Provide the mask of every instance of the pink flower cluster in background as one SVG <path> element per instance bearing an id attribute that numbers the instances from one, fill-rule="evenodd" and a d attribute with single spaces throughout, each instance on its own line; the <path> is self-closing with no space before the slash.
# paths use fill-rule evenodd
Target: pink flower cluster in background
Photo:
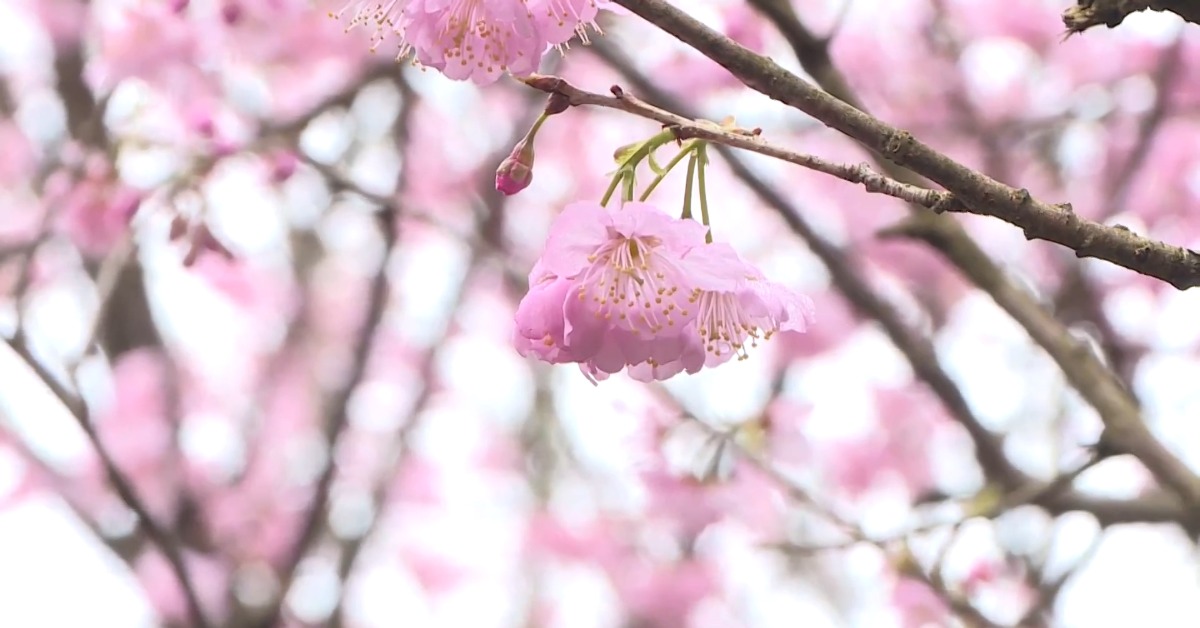
<path id="1" fill-rule="evenodd" d="M 479 84 L 492 83 L 505 73 L 525 75 L 535 71 L 543 55 L 549 47 L 564 45 L 577 35 L 586 43 L 589 28 L 594 28 L 598 10 L 608 0 L 421 0 L 351 1 L 333 15 L 350 17 L 350 28 L 361 26 L 374 27 L 371 40 L 373 50 L 394 35 L 399 40 L 397 59 L 411 57 L 424 66 L 437 69 L 451 79 L 472 81 Z"/>

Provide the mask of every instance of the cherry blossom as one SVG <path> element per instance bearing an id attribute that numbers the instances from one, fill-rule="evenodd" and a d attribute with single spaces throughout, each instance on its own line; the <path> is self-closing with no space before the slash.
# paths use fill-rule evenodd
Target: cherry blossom
<path id="1" fill-rule="evenodd" d="M 602 373 L 616 373 L 623 368 L 652 360 L 665 363 L 678 359 L 685 345 L 678 336 L 695 315 L 693 287 L 683 258 L 688 247 L 703 243 L 704 227 L 694 221 L 673 219 L 647 203 L 627 203 L 619 210 L 610 210 L 593 203 L 582 202 L 567 206 L 555 221 L 547 240 L 547 246 L 531 278 L 531 290 L 517 310 L 517 325 L 520 337 L 530 342 L 518 345 L 552 362 L 581 362 Z M 533 349 L 536 340 L 543 348 Z"/>
<path id="2" fill-rule="evenodd" d="M 599 0 L 406 0 L 370 1 L 349 2 L 334 16 L 348 16 L 351 30 L 359 25 L 374 29 L 370 42 L 373 50 L 393 36 L 399 39 L 397 59 L 411 56 L 423 66 L 437 69 L 450 78 L 484 84 L 492 83 L 504 74 L 525 75 L 535 71 L 547 47 L 561 45 L 577 35 L 587 41 L 589 27 L 594 29 Z"/>

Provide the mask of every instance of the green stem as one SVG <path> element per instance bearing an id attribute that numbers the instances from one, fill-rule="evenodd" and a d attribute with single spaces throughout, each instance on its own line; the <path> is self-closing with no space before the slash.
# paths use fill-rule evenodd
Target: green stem
<path id="1" fill-rule="evenodd" d="M 550 116 L 543 112 L 535 121 L 527 134 L 526 138 L 532 138 L 538 132 L 540 128 L 544 123 Z"/>
<path id="2" fill-rule="evenodd" d="M 710 226 L 710 222 L 706 189 L 705 168 L 707 164 L 707 158 L 706 145 L 703 143 L 699 143 L 696 153 L 697 169 L 697 180 L 700 202 L 700 207 L 702 224 L 706 226 Z M 706 242 L 711 243 L 713 242 L 711 227 L 706 234 Z"/>
<path id="3" fill-rule="evenodd" d="M 697 161 L 697 156 L 695 152 L 691 152 L 686 176 L 683 206 L 681 217 L 683 219 L 692 219 L 692 213 L 691 208 L 692 198 L 693 182 L 695 177 Z"/>
<path id="4" fill-rule="evenodd" d="M 675 131 L 668 129 L 659 133 L 642 143 L 631 153 L 622 160 L 610 184 L 600 202 L 602 206 L 606 206 L 621 181 L 628 179 L 626 198 L 632 200 L 633 175 L 638 164 L 657 148 L 675 139 Z"/>
<path id="5" fill-rule="evenodd" d="M 696 148 L 696 142 L 692 141 L 685 144 L 683 149 L 668 162 L 654 178 L 644 191 L 639 200 L 646 201 L 674 167 L 680 163 L 684 157 L 693 152 Z"/>
<path id="6" fill-rule="evenodd" d="M 622 170 L 618 170 L 617 174 L 614 176 L 600 201 L 600 206 L 607 206 L 607 204 L 611 198 L 620 182 L 624 179 L 623 172 Z"/>

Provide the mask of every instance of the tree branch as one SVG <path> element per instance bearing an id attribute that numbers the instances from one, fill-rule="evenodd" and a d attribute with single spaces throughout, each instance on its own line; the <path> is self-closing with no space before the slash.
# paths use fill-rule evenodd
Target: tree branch
<path id="1" fill-rule="evenodd" d="M 1200 254 L 1142 238 L 1122 228 L 1112 228 L 1079 218 L 1066 206 L 1053 206 L 1032 198 L 1028 191 L 1015 189 L 970 169 L 916 140 L 911 134 L 889 126 L 782 68 L 769 58 L 755 54 L 661 0 L 615 0 L 619 4 L 722 65 L 747 86 L 806 113 L 863 144 L 895 164 L 917 172 L 942 185 L 975 213 L 999 216 L 1026 229 L 1026 235 L 1076 245 L 1077 255 L 1089 255 L 1111 260 L 1172 282 L 1180 288 L 1200 284 Z M 1096 408 L 1105 426 L 1104 443 L 1113 450 L 1137 456 L 1160 482 L 1183 498 L 1189 511 L 1200 511 L 1200 477 L 1152 435 L 1143 422 L 1136 404 L 1114 376 L 1029 295 L 1014 285 L 958 226 L 927 212 L 914 215 L 902 232 L 926 240 L 960 268 L 978 286 L 990 294 L 1055 359 L 1075 388 Z M 836 76 L 836 71 L 826 67 L 825 71 Z"/>
<path id="2" fill-rule="evenodd" d="M 963 211 L 995 217 L 1021 228 L 1028 239 L 1042 239 L 1072 248 L 1077 256 L 1102 259 L 1164 281 L 1182 290 L 1200 285 L 1200 253 L 1140 236 L 1121 226 L 1107 226 L 1076 215 L 1068 204 L 1054 205 L 1032 197 L 1028 190 L 1014 188 L 967 168 L 914 138 L 911 134 L 888 125 L 854 107 L 846 92 L 836 93 L 832 85 L 823 85 L 829 93 L 794 75 L 770 59 L 750 51 L 661 0 L 615 0 L 622 5 L 717 62 L 751 88 L 806 113 L 835 130 L 840 131 L 895 164 L 925 176 L 953 193 L 964 205 Z"/>
<path id="3" fill-rule="evenodd" d="M 974 442 L 978 459 L 988 479 L 1007 490 L 1028 491 L 1038 482 L 1012 465 L 1004 453 L 1000 436 L 991 432 L 979 422 L 949 374 L 942 369 L 930 340 L 903 322 L 887 301 L 866 283 L 843 251 L 823 238 L 810 226 L 801 213 L 785 195 L 758 176 L 736 152 L 718 143 L 717 148 L 736 176 L 768 206 L 773 208 L 829 270 L 834 285 L 861 314 L 877 321 L 909 362 L 914 372 L 939 398 L 952 416 L 962 424 Z M 1128 500 L 1091 497 L 1073 490 L 1048 492 L 1034 491 L 1029 501 L 1057 514 L 1073 511 L 1088 511 L 1104 526 L 1134 522 L 1179 522 L 1190 528 L 1195 525 L 1173 495 L 1159 492 Z M 650 101 L 690 118 L 696 117 L 681 100 L 663 90 L 609 46 L 600 43 L 590 48 Z"/>
<path id="4" fill-rule="evenodd" d="M 1102 25 L 1112 28 L 1117 26 L 1130 14 L 1147 10 L 1175 13 L 1189 23 L 1200 24 L 1200 4 L 1193 0 L 1077 0 L 1076 5 L 1065 10 L 1061 16 L 1069 34 L 1080 33 L 1090 28 Z"/>
<path id="5" fill-rule="evenodd" d="M 741 149 L 771 157 L 839 178 L 850 183 L 863 185 L 868 192 L 879 193 L 938 211 L 951 211 L 962 208 L 951 194 L 901 182 L 890 178 L 874 170 L 866 163 L 851 165 L 832 162 L 822 158 L 771 145 L 762 138 L 759 129 L 747 130 L 682 116 L 646 103 L 615 85 L 610 88 L 613 96 L 597 94 L 576 87 L 560 77 L 535 74 L 520 80 L 531 87 L 550 94 L 564 95 L 572 106 L 595 106 L 623 111 L 637 116 L 656 121 L 672 129 L 679 140 L 698 138 L 720 145 Z"/>
<path id="6" fill-rule="evenodd" d="M 85 402 L 62 383 L 33 355 L 22 336 L 18 336 L 8 344 L 26 363 L 64 406 L 82 429 L 99 458 L 106 477 L 124 504 L 134 513 L 139 529 L 146 533 L 150 540 L 162 553 L 181 587 L 185 600 L 190 621 L 195 628 L 204 628 L 210 625 L 204 614 L 187 569 L 184 557 L 175 538 L 151 516 L 148 508 L 129 479 L 120 468 L 104 444 L 91 419 L 90 411 Z"/>

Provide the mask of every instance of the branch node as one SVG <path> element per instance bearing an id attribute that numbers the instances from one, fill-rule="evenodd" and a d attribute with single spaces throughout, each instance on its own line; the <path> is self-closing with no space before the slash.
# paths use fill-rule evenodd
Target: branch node
<path id="1" fill-rule="evenodd" d="M 912 134 L 906 131 L 898 130 L 893 133 L 889 134 L 883 146 L 883 151 L 887 155 L 894 161 L 902 160 L 914 141 Z"/>
<path id="2" fill-rule="evenodd" d="M 961 204 L 953 194 L 947 193 L 943 193 L 933 204 L 930 208 L 935 214 L 942 214 L 948 212 L 952 212 L 963 209 Z"/>
<path id="3" fill-rule="evenodd" d="M 565 81 L 559 77 L 544 75 L 534 74 L 527 77 L 520 78 L 519 80 L 529 86 L 544 92 L 551 93 L 555 93 L 561 91 L 562 86 Z"/>

